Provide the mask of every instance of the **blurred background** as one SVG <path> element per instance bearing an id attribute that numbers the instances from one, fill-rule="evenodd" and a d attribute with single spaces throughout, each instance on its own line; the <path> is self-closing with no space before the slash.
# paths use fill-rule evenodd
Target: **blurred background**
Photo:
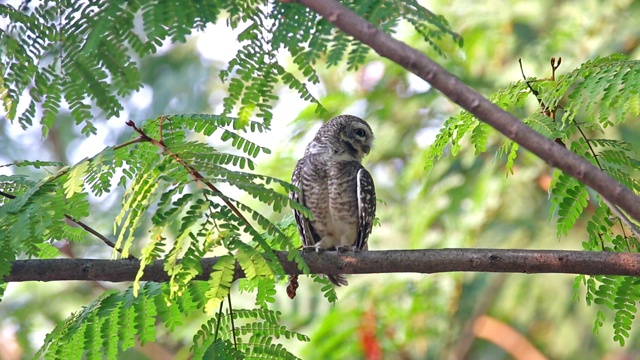
<path id="1" fill-rule="evenodd" d="M 505 158 L 495 154 L 505 138 L 492 131 L 488 151 L 477 156 L 469 145 L 455 156 L 446 152 L 429 173 L 424 171 L 424 151 L 430 146 L 443 121 L 460 110 L 453 103 L 398 66 L 371 54 L 370 61 L 356 72 L 348 72 L 345 66 L 328 68 L 320 64 L 321 85 L 310 88 L 331 114 L 322 120 L 314 112 L 314 108 L 286 88 L 279 89 L 271 134 L 249 134 L 249 138 L 274 151 L 259 158 L 257 172 L 288 180 L 295 163 L 321 123 L 338 114 L 353 114 L 367 119 L 377 136 L 375 148 L 364 162 L 376 181 L 380 226 L 374 228 L 369 249 L 475 248 L 578 249 L 587 237 L 584 218 L 567 237 L 559 238 L 551 215 L 547 191 L 552 169 L 532 155 L 521 150 L 512 176 L 504 170 Z M 276 306 L 288 328 L 310 335 L 311 343 L 285 342 L 286 346 L 303 359 L 512 359 L 562 359 L 631 359 L 640 357 L 640 343 L 635 329 L 624 349 L 613 341 L 610 323 L 593 334 L 596 312 L 605 309 L 584 304 L 584 288 L 574 287 L 573 275 L 550 275 L 449 273 L 432 275 L 390 274 L 349 276 L 350 286 L 338 289 L 338 303 L 328 304 L 313 281 L 302 277 L 296 300 L 289 300 L 280 286 Z M 443 44 L 447 58 L 437 55 L 407 25 L 395 36 L 423 51 L 474 88 L 488 96 L 522 77 L 517 59 L 521 58 L 526 76 L 550 77 L 550 57 L 563 57 L 558 74 L 569 72 L 591 58 L 619 52 L 631 58 L 640 57 L 640 2 L 631 0 L 501 1 L 423 1 L 423 5 L 444 16 L 464 39 L 464 48 Z M 0 129 L 0 165 L 17 160 L 57 160 L 73 163 L 132 136 L 124 121 L 131 119 L 138 122 L 167 113 L 220 113 L 227 86 L 217 76 L 238 49 L 237 34 L 219 24 L 189 38 L 185 44 L 167 44 L 155 55 L 139 61 L 145 88 L 124 100 L 126 110 L 119 119 L 106 119 L 96 112 L 97 135 L 86 139 L 63 112 L 46 140 L 36 126 L 26 131 L 2 118 Z M 68 282 L 10 284 L 0 306 L 0 359 L 18 359 L 32 356 L 55 324 L 94 299 L 106 289 L 125 288 L 128 284 Z M 173 333 L 160 329 L 157 342 L 122 353 L 122 359 L 186 359 L 192 337 L 204 319 L 194 318 Z M 89 237 L 85 244 L 58 244 L 65 257 L 110 258 L 111 250 Z M 89 225 L 109 234 L 117 195 L 95 200 Z M 634 118 L 607 135 L 624 139 L 639 148 L 640 123 Z M 534 97 L 518 116 L 538 111 Z M 234 306 L 243 306 L 243 294 L 235 294 Z M 269 214 L 275 222 L 289 214 Z M 0 173 L 14 173 L 17 169 L 2 167 Z M 281 61 L 292 65 L 284 53 Z"/>

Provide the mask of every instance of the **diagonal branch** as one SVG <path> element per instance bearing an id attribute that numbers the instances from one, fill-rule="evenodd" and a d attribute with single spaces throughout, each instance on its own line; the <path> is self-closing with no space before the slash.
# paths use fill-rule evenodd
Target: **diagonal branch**
<path id="1" fill-rule="evenodd" d="M 167 154 L 173 158 L 178 163 L 183 166 L 195 181 L 204 183 L 213 193 L 223 195 L 223 193 L 209 181 L 200 174 L 194 167 L 187 163 L 175 153 L 165 146 L 161 138 L 159 141 L 150 137 L 141 129 L 136 126 L 134 122 L 130 120 L 125 123 L 134 129 L 140 136 L 143 140 L 149 142 L 162 150 L 163 154 Z M 250 226 L 252 225 L 249 222 L 235 205 L 224 196 L 219 196 L 220 199 L 233 211 L 236 216 Z M 159 133 L 162 138 L 162 131 Z"/>
<path id="2" fill-rule="evenodd" d="M 640 276 L 640 254 L 634 253 L 595 252 L 554 250 L 449 249 L 429 249 L 425 250 L 404 250 L 370 251 L 339 253 L 332 251 L 317 253 L 301 253 L 313 274 L 371 274 L 408 272 L 413 273 L 470 272 L 545 273 L 567 273 L 571 274 Z M 129 282 L 135 279 L 140 263 L 135 259 L 111 260 L 77 259 L 49 259 L 45 260 L 18 260 L 13 262 L 10 274 L 3 278 L 7 282 L 83 280 L 91 281 Z M 165 272 L 162 260 L 158 260 L 146 266 L 142 281 L 166 282 L 171 277 Z M 287 259 L 288 252 L 275 252 L 286 274 L 300 274 L 297 264 Z M 217 257 L 201 259 L 203 272 L 195 280 L 208 280 Z M 242 270 L 236 266 L 235 279 L 244 277 Z"/>
<path id="3" fill-rule="evenodd" d="M 335 0 L 280 0 L 284 2 L 296 2 L 319 14 L 347 34 L 369 46 L 380 55 L 393 61 L 431 84 L 454 102 L 520 145 L 532 152 L 552 166 L 558 168 L 592 188 L 608 200 L 640 221 L 640 197 L 580 156 L 546 138 L 529 127 L 512 115 L 501 109 L 465 84 L 421 52 L 395 39 L 364 19 Z"/>

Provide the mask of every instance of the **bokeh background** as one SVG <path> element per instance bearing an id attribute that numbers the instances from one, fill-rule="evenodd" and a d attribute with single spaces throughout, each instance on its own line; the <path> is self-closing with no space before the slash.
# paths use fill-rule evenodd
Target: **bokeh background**
<path id="1" fill-rule="evenodd" d="M 594 334 L 595 312 L 607 309 L 586 306 L 581 287 L 574 287 L 574 275 L 447 273 L 434 275 L 392 274 L 349 276 L 350 286 L 338 289 L 339 302 L 329 305 L 311 280 L 302 279 L 296 300 L 289 300 L 280 286 L 276 305 L 288 327 L 311 336 L 311 343 L 285 343 L 303 359 L 510 359 L 509 350 L 532 359 L 631 359 L 640 357 L 640 342 L 635 329 L 624 349 L 613 341 L 610 322 Z M 529 153 L 521 151 L 513 175 L 504 170 L 505 159 L 496 153 L 505 138 L 492 132 L 487 153 L 477 154 L 467 145 L 455 157 L 447 151 L 430 172 L 424 172 L 424 154 L 444 121 L 460 109 L 421 80 L 371 53 L 369 62 L 354 73 L 345 66 L 328 68 L 320 64 L 321 84 L 310 88 L 332 115 L 347 113 L 367 119 L 377 135 L 375 148 L 364 162 L 375 178 L 378 193 L 380 226 L 374 229 L 369 249 L 477 248 L 578 249 L 587 237 L 584 218 L 567 237 L 558 238 L 550 209 L 547 190 L 552 169 Z M 400 29 L 396 36 L 425 52 L 472 87 L 488 95 L 521 78 L 519 57 L 527 76 L 550 77 L 550 57 L 563 57 L 559 74 L 571 71 L 589 59 L 618 52 L 637 59 L 640 55 L 640 2 L 631 0 L 502 1 L 440 0 L 423 4 L 444 17 L 465 40 L 462 48 L 444 42 L 446 58 L 439 56 L 408 27 Z M 220 23 L 190 37 L 185 44 L 166 44 L 156 55 L 139 60 L 145 88 L 124 100 L 126 110 L 119 119 L 108 119 L 96 112 L 97 135 L 86 139 L 63 112 L 45 140 L 37 126 L 25 131 L 3 118 L 0 124 L 0 165 L 23 159 L 58 160 L 73 163 L 132 136 L 124 121 L 131 119 L 138 123 L 160 115 L 176 113 L 220 113 L 227 86 L 217 76 L 237 50 L 236 34 Z M 111 288 L 124 288 L 128 284 L 66 282 L 10 284 L 0 306 L 0 359 L 17 359 L 32 356 L 55 324 Z M 259 159 L 256 171 L 287 180 L 304 147 L 324 119 L 294 93 L 282 87 L 275 109 L 272 130 L 267 136 L 256 134 L 248 137 L 274 152 Z M 204 319 L 196 317 L 173 333 L 159 333 L 159 341 L 122 353 L 122 359 L 158 359 L 187 358 L 189 343 Z M 89 238 L 85 244 L 57 244 L 64 257 L 110 258 L 112 252 L 101 243 Z M 92 226 L 109 234 L 117 195 L 94 200 Z M 632 119 L 606 135 L 626 140 L 639 149 L 640 119 Z M 537 110 L 534 97 L 516 116 Z M 253 300 L 235 292 L 236 307 Z M 26 170 L 0 167 L 0 174 Z M 269 214 L 276 221 L 289 214 Z M 291 63 L 284 53 L 280 60 Z"/>

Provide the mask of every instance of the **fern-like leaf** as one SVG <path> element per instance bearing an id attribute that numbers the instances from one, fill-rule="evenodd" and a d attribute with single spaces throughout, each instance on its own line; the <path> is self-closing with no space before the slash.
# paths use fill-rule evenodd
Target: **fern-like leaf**
<path id="1" fill-rule="evenodd" d="M 209 286 L 209 290 L 205 294 L 207 301 L 204 308 L 207 313 L 212 314 L 217 311 L 219 305 L 229 293 L 235 270 L 235 260 L 233 256 L 227 255 L 218 258 L 218 260 L 214 266 L 210 278 L 208 282 Z"/>
<path id="2" fill-rule="evenodd" d="M 566 235 L 573 226 L 588 204 L 588 193 L 585 185 L 579 182 L 575 179 L 559 171 L 556 171 L 550 186 L 550 191 L 553 196 L 551 199 L 553 205 L 551 209 L 552 213 L 557 212 L 558 219 L 557 222 L 558 236 Z"/>

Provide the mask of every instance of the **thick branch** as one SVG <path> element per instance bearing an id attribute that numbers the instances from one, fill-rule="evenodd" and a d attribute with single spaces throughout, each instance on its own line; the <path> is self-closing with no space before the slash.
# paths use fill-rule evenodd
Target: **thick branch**
<path id="1" fill-rule="evenodd" d="M 301 254 L 314 274 L 373 274 L 410 272 L 414 273 L 467 272 L 555 273 L 587 274 L 594 275 L 621 275 L 640 276 L 640 254 L 634 253 L 591 252 L 554 250 L 511 250 L 489 249 L 430 249 L 428 250 L 403 250 L 350 252 L 339 254 L 334 251 Z M 135 259 L 112 260 L 76 259 L 54 259 L 50 260 L 14 260 L 11 273 L 3 279 L 7 282 L 79 280 L 121 282 L 134 281 L 140 263 Z M 145 268 L 144 281 L 167 282 L 169 277 L 164 270 L 162 261 L 159 260 Z M 282 264 L 287 274 L 301 274 L 295 263 L 287 259 L 287 252 L 277 252 L 278 259 Z M 195 279 L 206 280 L 218 258 L 206 258 L 200 261 L 205 272 Z M 245 277 L 238 267 L 235 278 Z"/>
<path id="2" fill-rule="evenodd" d="M 335 0 L 281 0 L 300 3 L 325 18 L 347 34 L 368 45 L 379 54 L 395 62 L 425 80 L 453 101 L 522 146 L 535 154 L 552 166 L 560 169 L 592 188 L 604 197 L 626 211 L 634 218 L 640 221 L 640 197 L 583 158 L 538 133 L 513 116 L 492 103 L 419 51 L 393 38 L 359 16 Z"/>

